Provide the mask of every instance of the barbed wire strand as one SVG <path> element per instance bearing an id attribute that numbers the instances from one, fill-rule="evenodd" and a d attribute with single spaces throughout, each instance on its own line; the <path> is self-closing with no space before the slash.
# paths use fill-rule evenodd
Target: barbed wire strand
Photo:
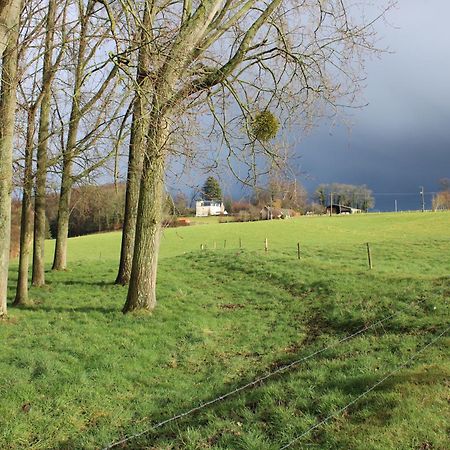
<path id="1" fill-rule="evenodd" d="M 450 326 L 442 332 L 433 339 L 402 364 L 389 373 L 373 385 L 371 387 L 334 413 L 330 415 L 321 421 L 312 426 L 305 431 L 287 444 L 280 448 L 280 450 L 284 450 L 290 447 L 297 442 L 307 435 L 312 431 L 320 427 L 328 422 L 332 419 L 344 412 L 344 411 L 374 390 L 380 385 L 395 374 L 404 368 L 415 359 L 423 352 L 441 338 L 445 334 L 450 330 Z"/>
<path id="2" fill-rule="evenodd" d="M 310 354 L 281 367 L 235 389 L 213 399 L 209 401 L 202 403 L 198 406 L 160 422 L 145 430 L 109 444 L 102 450 L 109 450 L 137 438 L 149 433 L 169 423 L 173 422 L 190 415 L 216 403 L 220 402 L 231 396 L 263 382 L 279 374 L 289 370 L 303 362 L 337 346 L 367 331 L 380 325 L 398 315 L 403 311 L 398 311 L 385 317 L 370 325 L 368 325 L 353 333 L 348 335 L 336 342 L 320 349 Z"/>

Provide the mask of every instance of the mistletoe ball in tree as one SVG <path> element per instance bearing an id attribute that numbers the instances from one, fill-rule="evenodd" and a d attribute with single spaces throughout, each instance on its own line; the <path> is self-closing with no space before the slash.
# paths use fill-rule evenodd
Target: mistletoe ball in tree
<path id="1" fill-rule="evenodd" d="M 271 112 L 267 110 L 257 113 L 252 122 L 251 127 L 251 132 L 254 138 L 262 142 L 266 142 L 272 139 L 277 135 L 280 125 L 279 121 L 275 115 Z"/>

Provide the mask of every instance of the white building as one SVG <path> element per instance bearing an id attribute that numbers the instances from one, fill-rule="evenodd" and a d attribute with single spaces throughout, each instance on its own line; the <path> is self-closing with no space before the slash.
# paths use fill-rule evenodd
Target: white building
<path id="1" fill-rule="evenodd" d="M 196 203 L 196 217 L 202 217 L 209 216 L 224 215 L 229 214 L 225 210 L 223 202 L 215 200 L 197 200 Z"/>

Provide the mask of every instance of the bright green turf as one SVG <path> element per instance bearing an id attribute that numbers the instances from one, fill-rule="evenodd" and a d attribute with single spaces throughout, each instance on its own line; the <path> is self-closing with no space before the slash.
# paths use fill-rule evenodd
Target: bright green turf
<path id="1" fill-rule="evenodd" d="M 333 342 L 394 311 L 397 315 L 379 327 L 308 360 L 298 368 L 199 413 L 130 442 L 127 448 L 186 449 L 277 449 L 352 400 L 408 358 L 450 324 L 450 213 L 390 214 L 332 217 L 307 217 L 282 221 L 236 224 L 212 224 L 165 230 L 163 239 L 158 289 L 159 304 L 153 315 L 121 315 L 120 310 L 126 295 L 126 288 L 113 286 L 121 237 L 118 233 L 94 235 L 70 240 L 68 272 L 47 274 L 48 287 L 30 290 L 36 306 L 25 309 L 10 308 L 10 319 L 0 324 L 0 449 L 98 448 L 122 436 L 148 428 L 152 424 L 222 394 L 255 377 Z M 410 364 L 335 419 L 305 437 L 291 448 L 346 449 L 450 449 L 449 359 L 449 333 Z M 371 243 L 375 269 L 367 270 L 365 242 Z M 296 243 L 301 242 L 302 260 L 296 260 Z M 269 254 L 264 253 L 264 238 L 269 240 Z M 12 266 L 11 297 L 16 276 Z M 208 247 L 201 253 L 201 243 Z"/>

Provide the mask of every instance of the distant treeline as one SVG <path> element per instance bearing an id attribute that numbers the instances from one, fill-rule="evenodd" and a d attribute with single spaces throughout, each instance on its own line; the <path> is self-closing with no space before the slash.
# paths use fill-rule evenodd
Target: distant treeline
<path id="1" fill-rule="evenodd" d="M 339 183 L 333 183 L 331 184 L 323 184 L 319 185 L 314 194 L 314 197 L 317 202 L 324 207 L 332 202 L 335 204 L 357 208 L 366 211 L 375 206 L 375 200 L 372 191 L 365 185 L 354 185 Z"/>
<path id="2" fill-rule="evenodd" d="M 121 229 L 124 218 L 125 190 L 125 184 L 106 184 L 101 186 L 93 185 L 86 185 L 79 187 L 73 189 L 71 198 L 70 209 L 69 232 L 70 237 L 102 232 L 117 230 Z M 51 236 L 56 236 L 58 205 L 59 197 L 56 193 L 47 197 L 47 216 L 49 223 L 49 228 Z"/>
<path id="3" fill-rule="evenodd" d="M 374 204 L 372 191 L 365 186 L 357 186 L 334 183 L 329 185 L 320 185 L 313 195 L 314 201 L 309 203 L 306 190 L 299 184 L 295 183 L 271 181 L 265 189 L 255 189 L 254 195 L 247 201 L 235 201 L 231 198 L 224 198 L 226 210 L 240 220 L 259 220 L 261 208 L 268 204 L 276 208 L 287 208 L 301 214 L 311 211 L 320 214 L 325 211 L 325 207 L 330 200 L 330 193 L 333 193 L 333 202 L 363 209 L 371 208 Z M 69 236 L 73 237 L 100 232 L 112 231 L 121 229 L 124 221 L 125 197 L 125 183 L 117 184 L 91 185 L 80 186 L 73 189 L 70 206 Z M 172 197 L 168 196 L 165 208 L 165 213 L 167 225 L 171 223 L 176 216 L 187 216 L 195 214 L 186 195 L 181 193 Z M 59 195 L 48 193 L 46 205 L 47 223 L 47 238 L 54 238 L 56 234 Z M 17 199 L 12 202 L 11 257 L 17 257 L 19 248 L 21 202 Z M 450 180 L 441 180 L 442 191 L 437 194 L 433 203 L 433 209 L 450 209 Z"/>
<path id="4" fill-rule="evenodd" d="M 70 237 L 102 232 L 117 230 L 121 229 L 124 218 L 125 188 L 125 184 L 107 184 L 105 185 L 87 185 L 74 188 L 72 193 L 70 207 L 69 234 Z M 13 200 L 12 207 L 11 248 L 10 253 L 12 257 L 17 257 L 19 249 L 21 202 L 20 200 Z M 52 238 L 56 236 L 59 195 L 55 194 L 48 194 L 46 205 L 47 227 L 47 238 Z"/>

